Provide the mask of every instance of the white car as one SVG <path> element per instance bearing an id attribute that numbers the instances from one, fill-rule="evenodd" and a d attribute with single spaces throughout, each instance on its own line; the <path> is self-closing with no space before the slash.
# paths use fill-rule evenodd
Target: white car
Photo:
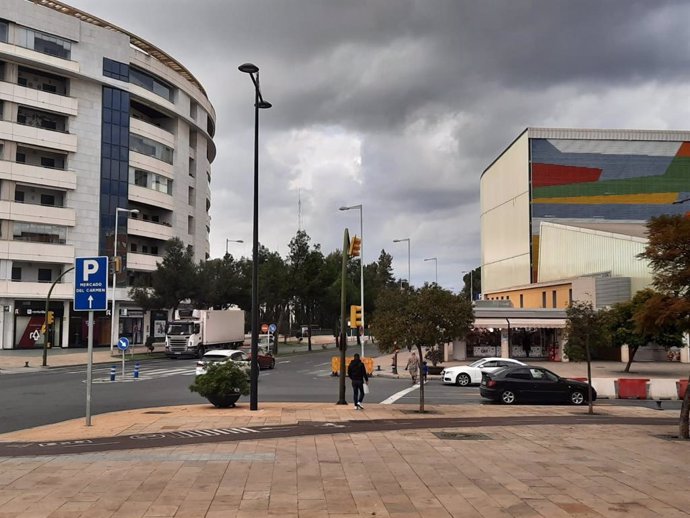
<path id="1" fill-rule="evenodd" d="M 440 373 L 444 384 L 454 384 L 462 386 L 467 386 L 471 384 L 478 384 L 482 381 L 482 372 L 493 372 L 505 367 L 511 367 L 525 365 L 523 362 L 508 358 L 488 357 L 477 360 L 469 365 L 456 366 L 446 368 Z"/>
<path id="2" fill-rule="evenodd" d="M 231 361 L 236 363 L 249 372 L 251 367 L 249 355 L 243 351 L 237 350 L 214 350 L 205 353 L 196 365 L 196 375 L 206 374 L 208 364 L 219 362 Z"/>

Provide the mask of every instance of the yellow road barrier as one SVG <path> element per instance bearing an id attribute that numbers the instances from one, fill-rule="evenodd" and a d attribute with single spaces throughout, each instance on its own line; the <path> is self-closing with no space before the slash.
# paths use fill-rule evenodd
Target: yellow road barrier
<path id="1" fill-rule="evenodd" d="M 374 368 L 374 363 L 373 358 L 363 357 L 361 359 L 365 366 L 366 371 L 368 375 L 372 375 Z M 340 370 L 340 357 L 334 356 L 331 360 L 331 371 L 333 375 L 338 375 Z M 346 369 L 348 368 L 350 363 L 353 359 L 353 357 L 346 357 Z"/>

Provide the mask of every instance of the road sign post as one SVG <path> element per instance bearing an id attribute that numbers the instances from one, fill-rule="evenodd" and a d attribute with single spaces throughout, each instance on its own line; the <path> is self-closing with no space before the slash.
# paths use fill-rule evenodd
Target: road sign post
<path id="1" fill-rule="evenodd" d="M 86 397 L 86 426 L 91 426 L 91 400 L 93 353 L 93 335 L 94 311 L 104 311 L 107 307 L 107 286 L 108 258 L 103 256 L 97 257 L 81 257 L 75 258 L 74 311 L 88 311 L 88 341 Z"/>
<path id="2" fill-rule="evenodd" d="M 125 337 L 121 337 L 118 341 L 117 347 L 122 351 L 122 379 L 124 382 L 125 374 L 125 354 L 129 347 L 129 340 Z"/>

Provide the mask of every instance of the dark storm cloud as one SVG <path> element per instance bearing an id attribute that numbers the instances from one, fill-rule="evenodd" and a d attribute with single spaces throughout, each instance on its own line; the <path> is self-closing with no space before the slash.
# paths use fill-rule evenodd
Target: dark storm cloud
<path id="1" fill-rule="evenodd" d="M 191 70 L 205 87 L 216 110 L 218 156 L 212 170 L 212 256 L 224 253 L 225 238 L 251 240 L 253 90 L 247 77 L 236 66 L 250 60 L 261 67 L 262 91 L 275 106 L 261 115 L 261 242 L 283 253 L 298 224 L 297 204 L 301 196 L 303 227 L 326 252 L 340 246 L 343 225 L 358 228 L 358 214 L 338 212 L 339 205 L 363 203 L 367 261 L 375 259 L 382 247 L 393 254 L 397 274 L 406 276 L 403 246 L 391 244 L 393 238 L 412 238 L 413 283 L 431 279 L 433 266 L 424 257 L 438 256 L 440 284 L 457 289 L 461 271 L 479 265 L 479 175 L 526 126 L 684 128 L 690 116 L 687 85 L 690 80 L 690 3 L 684 1 L 602 0 L 346 0 L 146 0 L 74 0 L 73 5 L 119 25 L 161 47 Z"/>

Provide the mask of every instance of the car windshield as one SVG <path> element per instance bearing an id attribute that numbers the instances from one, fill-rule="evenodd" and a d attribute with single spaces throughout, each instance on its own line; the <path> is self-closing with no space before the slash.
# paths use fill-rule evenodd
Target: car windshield
<path id="1" fill-rule="evenodd" d="M 207 354 L 203 356 L 203 360 L 211 362 L 222 361 L 227 360 L 229 356 L 225 355 L 221 355 L 217 354 L 211 355 Z"/>
<path id="2" fill-rule="evenodd" d="M 192 334 L 192 329 L 193 323 L 170 323 L 167 328 L 167 335 L 188 335 Z"/>
<path id="3" fill-rule="evenodd" d="M 484 359 L 479 359 L 468 365 L 471 367 L 476 367 L 482 364 L 487 360 Z"/>

